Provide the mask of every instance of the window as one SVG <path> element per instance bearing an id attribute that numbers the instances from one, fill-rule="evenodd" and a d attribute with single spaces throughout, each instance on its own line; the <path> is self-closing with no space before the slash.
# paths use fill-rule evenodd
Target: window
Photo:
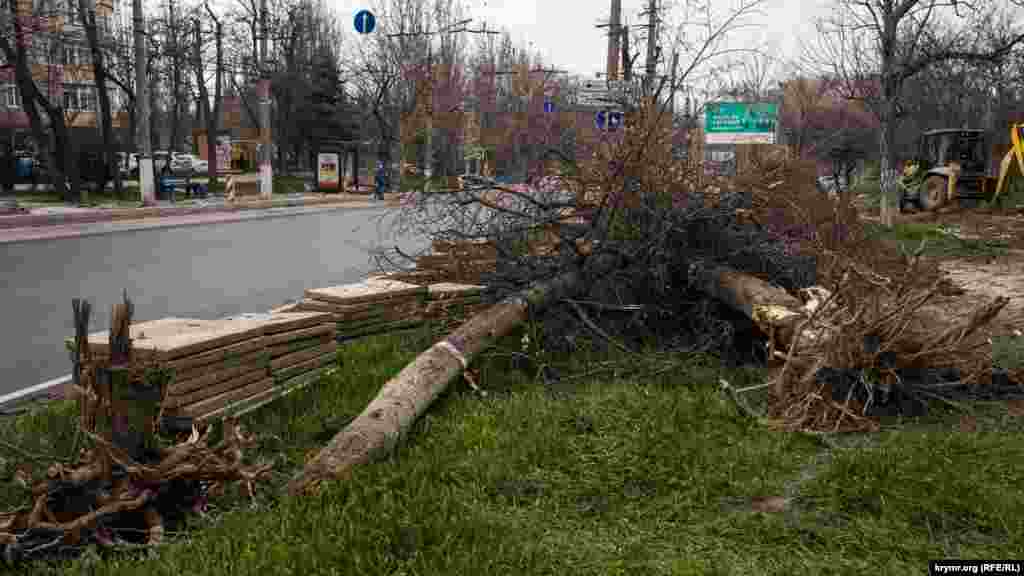
<path id="1" fill-rule="evenodd" d="M 17 86 L 13 84 L 6 84 L 1 86 L 0 87 L 0 108 L 9 109 L 20 109 L 21 105 L 20 94 Z"/>
<path id="2" fill-rule="evenodd" d="M 96 98 L 93 86 L 87 85 L 64 84 L 64 108 L 68 111 L 96 111 Z"/>

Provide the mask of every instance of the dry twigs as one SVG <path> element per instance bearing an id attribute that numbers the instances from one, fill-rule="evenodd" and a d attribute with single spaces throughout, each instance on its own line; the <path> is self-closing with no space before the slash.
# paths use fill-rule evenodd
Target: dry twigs
<path id="1" fill-rule="evenodd" d="M 208 425 L 202 433 L 193 426 L 190 437 L 169 447 L 161 447 L 154 420 L 139 424 L 148 437 L 146 451 L 139 452 L 134 444 L 116 436 L 118 426 L 123 427 L 124 411 L 133 408 L 112 394 L 112 386 L 144 386 L 145 366 L 133 358 L 128 332 L 133 306 L 128 299 L 115 306 L 112 323 L 111 344 L 114 375 L 96 376 L 108 366 L 99 366 L 89 354 L 87 339 L 88 304 L 75 300 L 76 337 L 75 354 L 75 385 L 80 406 L 79 433 L 92 443 L 92 449 L 82 449 L 76 462 L 32 454 L 5 442 L 4 446 L 37 463 L 51 461 L 44 478 L 21 474 L 22 483 L 31 496 L 32 506 L 0 514 L 0 551 L 7 564 L 75 549 L 92 542 L 105 546 L 159 544 L 165 538 L 165 514 L 191 510 L 209 494 L 219 492 L 226 484 L 240 483 L 252 499 L 256 482 L 265 477 L 273 465 L 244 463 L 244 452 L 255 445 L 255 438 L 245 433 L 234 418 L 223 424 L 224 439 L 215 446 L 208 445 L 213 428 Z M 138 526 L 144 526 L 140 542 Z"/>

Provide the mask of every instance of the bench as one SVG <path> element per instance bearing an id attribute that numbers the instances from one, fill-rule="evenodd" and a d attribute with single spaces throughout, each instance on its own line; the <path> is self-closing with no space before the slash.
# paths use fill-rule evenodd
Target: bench
<path id="1" fill-rule="evenodd" d="M 182 190 L 186 192 L 188 196 L 205 197 L 207 188 L 199 184 L 191 182 L 191 177 L 165 176 L 159 179 L 162 195 L 169 195 L 169 192 L 177 193 L 177 190 Z"/>

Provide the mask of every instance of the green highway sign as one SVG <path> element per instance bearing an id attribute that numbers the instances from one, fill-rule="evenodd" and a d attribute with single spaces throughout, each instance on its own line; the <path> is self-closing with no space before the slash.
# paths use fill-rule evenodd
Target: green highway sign
<path id="1" fill-rule="evenodd" d="M 748 144 L 759 143 L 774 144 L 778 113 L 778 104 L 771 103 L 717 102 L 707 104 L 705 114 L 705 141 L 709 144 Z"/>

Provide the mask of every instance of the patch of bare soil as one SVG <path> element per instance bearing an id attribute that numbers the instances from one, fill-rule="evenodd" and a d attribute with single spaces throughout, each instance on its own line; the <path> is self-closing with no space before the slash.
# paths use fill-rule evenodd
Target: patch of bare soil
<path id="1" fill-rule="evenodd" d="M 1007 255 L 985 262 L 957 259 L 940 262 L 939 267 L 952 284 L 964 290 L 964 294 L 950 302 L 958 312 L 972 307 L 982 300 L 991 300 L 1000 296 L 1009 297 L 1009 303 L 996 318 L 991 326 L 993 334 L 1010 334 L 1014 329 L 1024 330 L 1024 250 L 1010 250 Z"/>

